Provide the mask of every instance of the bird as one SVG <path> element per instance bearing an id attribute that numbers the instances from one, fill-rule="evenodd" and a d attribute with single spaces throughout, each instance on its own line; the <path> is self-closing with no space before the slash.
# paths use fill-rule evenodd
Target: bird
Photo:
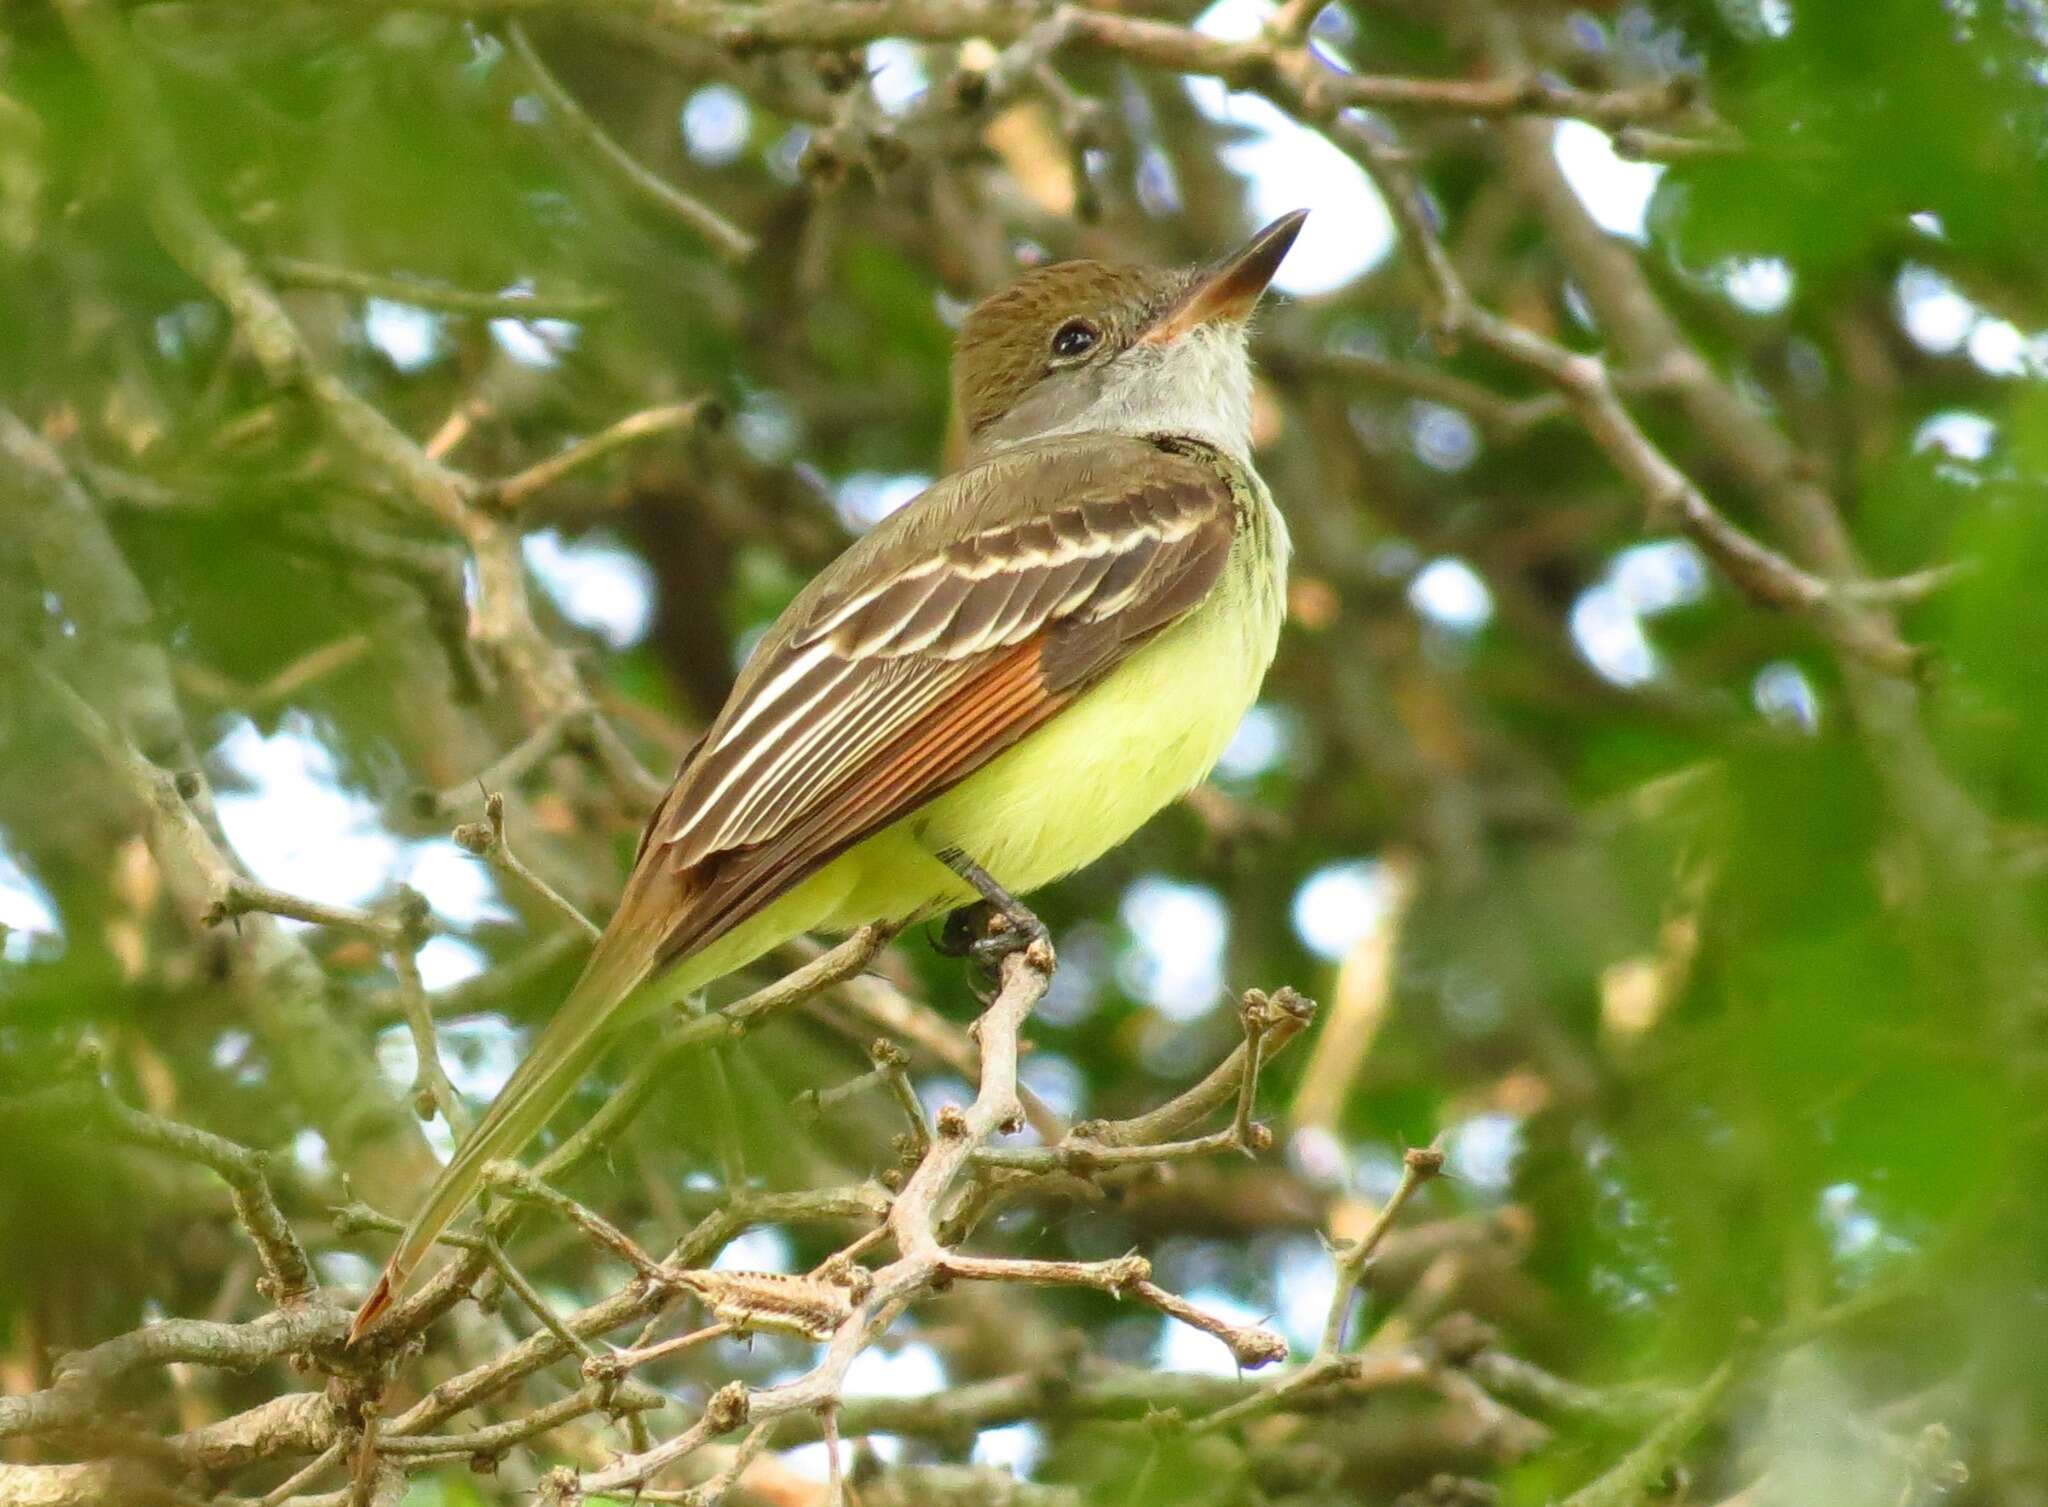
<path id="1" fill-rule="evenodd" d="M 357 1340 L 402 1293 L 432 1245 L 478 1193 L 490 1162 L 518 1154 L 592 1066 L 612 1025 L 646 1008 L 675 1004 L 801 933 L 914 923 L 981 904 L 1003 918 L 992 941 L 1016 943 L 1044 933 L 1018 897 L 1094 861 L 1207 776 L 1255 699 L 1280 641 L 1290 544 L 1284 519 L 1253 465 L 1249 319 L 1301 230 L 1307 211 L 1292 212 L 1216 263 L 1179 269 L 1075 259 L 1036 267 L 982 301 L 960 323 L 951 373 L 957 464 L 851 545 L 799 593 L 760 640 L 647 824 L 619 903 L 577 983 L 425 1196 L 350 1328 Z"/>

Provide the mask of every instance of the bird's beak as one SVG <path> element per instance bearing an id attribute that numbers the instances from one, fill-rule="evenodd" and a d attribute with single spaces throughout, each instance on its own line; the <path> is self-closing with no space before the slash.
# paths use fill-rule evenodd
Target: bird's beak
<path id="1" fill-rule="evenodd" d="M 1218 322 L 1240 322 L 1247 318 L 1274 276 L 1297 237 L 1309 212 L 1304 208 L 1280 217 L 1253 236 L 1243 248 L 1218 263 L 1180 300 L 1161 314 L 1139 339 L 1140 344 L 1168 344 L 1200 325 Z"/>

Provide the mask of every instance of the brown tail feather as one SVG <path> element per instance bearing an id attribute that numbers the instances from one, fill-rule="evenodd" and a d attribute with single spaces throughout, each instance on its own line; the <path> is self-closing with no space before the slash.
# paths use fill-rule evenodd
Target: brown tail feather
<path id="1" fill-rule="evenodd" d="M 376 1285 L 351 1322 L 350 1341 L 365 1333 L 404 1291 L 418 1265 L 480 1190 L 490 1162 L 514 1156 L 535 1136 L 591 1066 L 602 1045 L 606 1027 L 619 1007 L 645 980 L 652 967 L 653 948 L 633 945 L 614 928 L 593 956 L 582 977 L 476 1126 L 435 1180 L 390 1257 Z"/>
<path id="2" fill-rule="evenodd" d="M 395 1294 L 389 1271 L 381 1274 L 371 1293 L 355 1314 L 348 1332 L 346 1343 L 352 1345 L 358 1341 L 392 1304 Z"/>

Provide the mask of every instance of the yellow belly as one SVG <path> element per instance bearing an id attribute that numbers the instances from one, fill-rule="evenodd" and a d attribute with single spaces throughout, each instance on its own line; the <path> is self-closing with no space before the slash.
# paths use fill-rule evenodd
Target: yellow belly
<path id="1" fill-rule="evenodd" d="M 811 930 L 842 931 L 875 921 L 912 921 L 974 900 L 976 894 L 934 855 L 958 847 L 1011 892 L 1021 895 L 1094 861 L 1207 776 L 1255 699 L 1276 647 L 1283 608 L 1284 555 L 1260 548 L 1234 562 L 1209 599 L 1023 741 L 926 806 L 852 849 L 679 967 L 657 987 L 662 998 L 675 999 L 749 962 L 792 936 Z"/>
<path id="2" fill-rule="evenodd" d="M 1276 646 L 1281 606 L 1275 563 L 1248 562 L 1226 578 L 1210 601 L 1133 656 L 1041 729 L 916 814 L 851 851 L 843 860 L 860 871 L 832 922 L 854 926 L 877 915 L 907 916 L 967 902 L 974 893 L 930 855 L 956 846 L 1013 893 L 1023 894 L 1092 862 L 1208 775 L 1256 696 Z"/>

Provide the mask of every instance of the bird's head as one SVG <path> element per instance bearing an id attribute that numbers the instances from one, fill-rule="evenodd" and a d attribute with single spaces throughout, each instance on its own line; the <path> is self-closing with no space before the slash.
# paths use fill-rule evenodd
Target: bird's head
<path id="1" fill-rule="evenodd" d="M 974 307 L 960 329 L 953 368 L 955 411 L 969 459 L 1045 435 L 1085 431 L 1190 434 L 1242 454 L 1249 450 L 1250 376 L 1245 336 L 1247 319 L 1298 235 L 1307 210 L 1279 218 L 1222 261 L 1195 269 L 1163 269 L 1079 260 L 1040 267 Z"/>

